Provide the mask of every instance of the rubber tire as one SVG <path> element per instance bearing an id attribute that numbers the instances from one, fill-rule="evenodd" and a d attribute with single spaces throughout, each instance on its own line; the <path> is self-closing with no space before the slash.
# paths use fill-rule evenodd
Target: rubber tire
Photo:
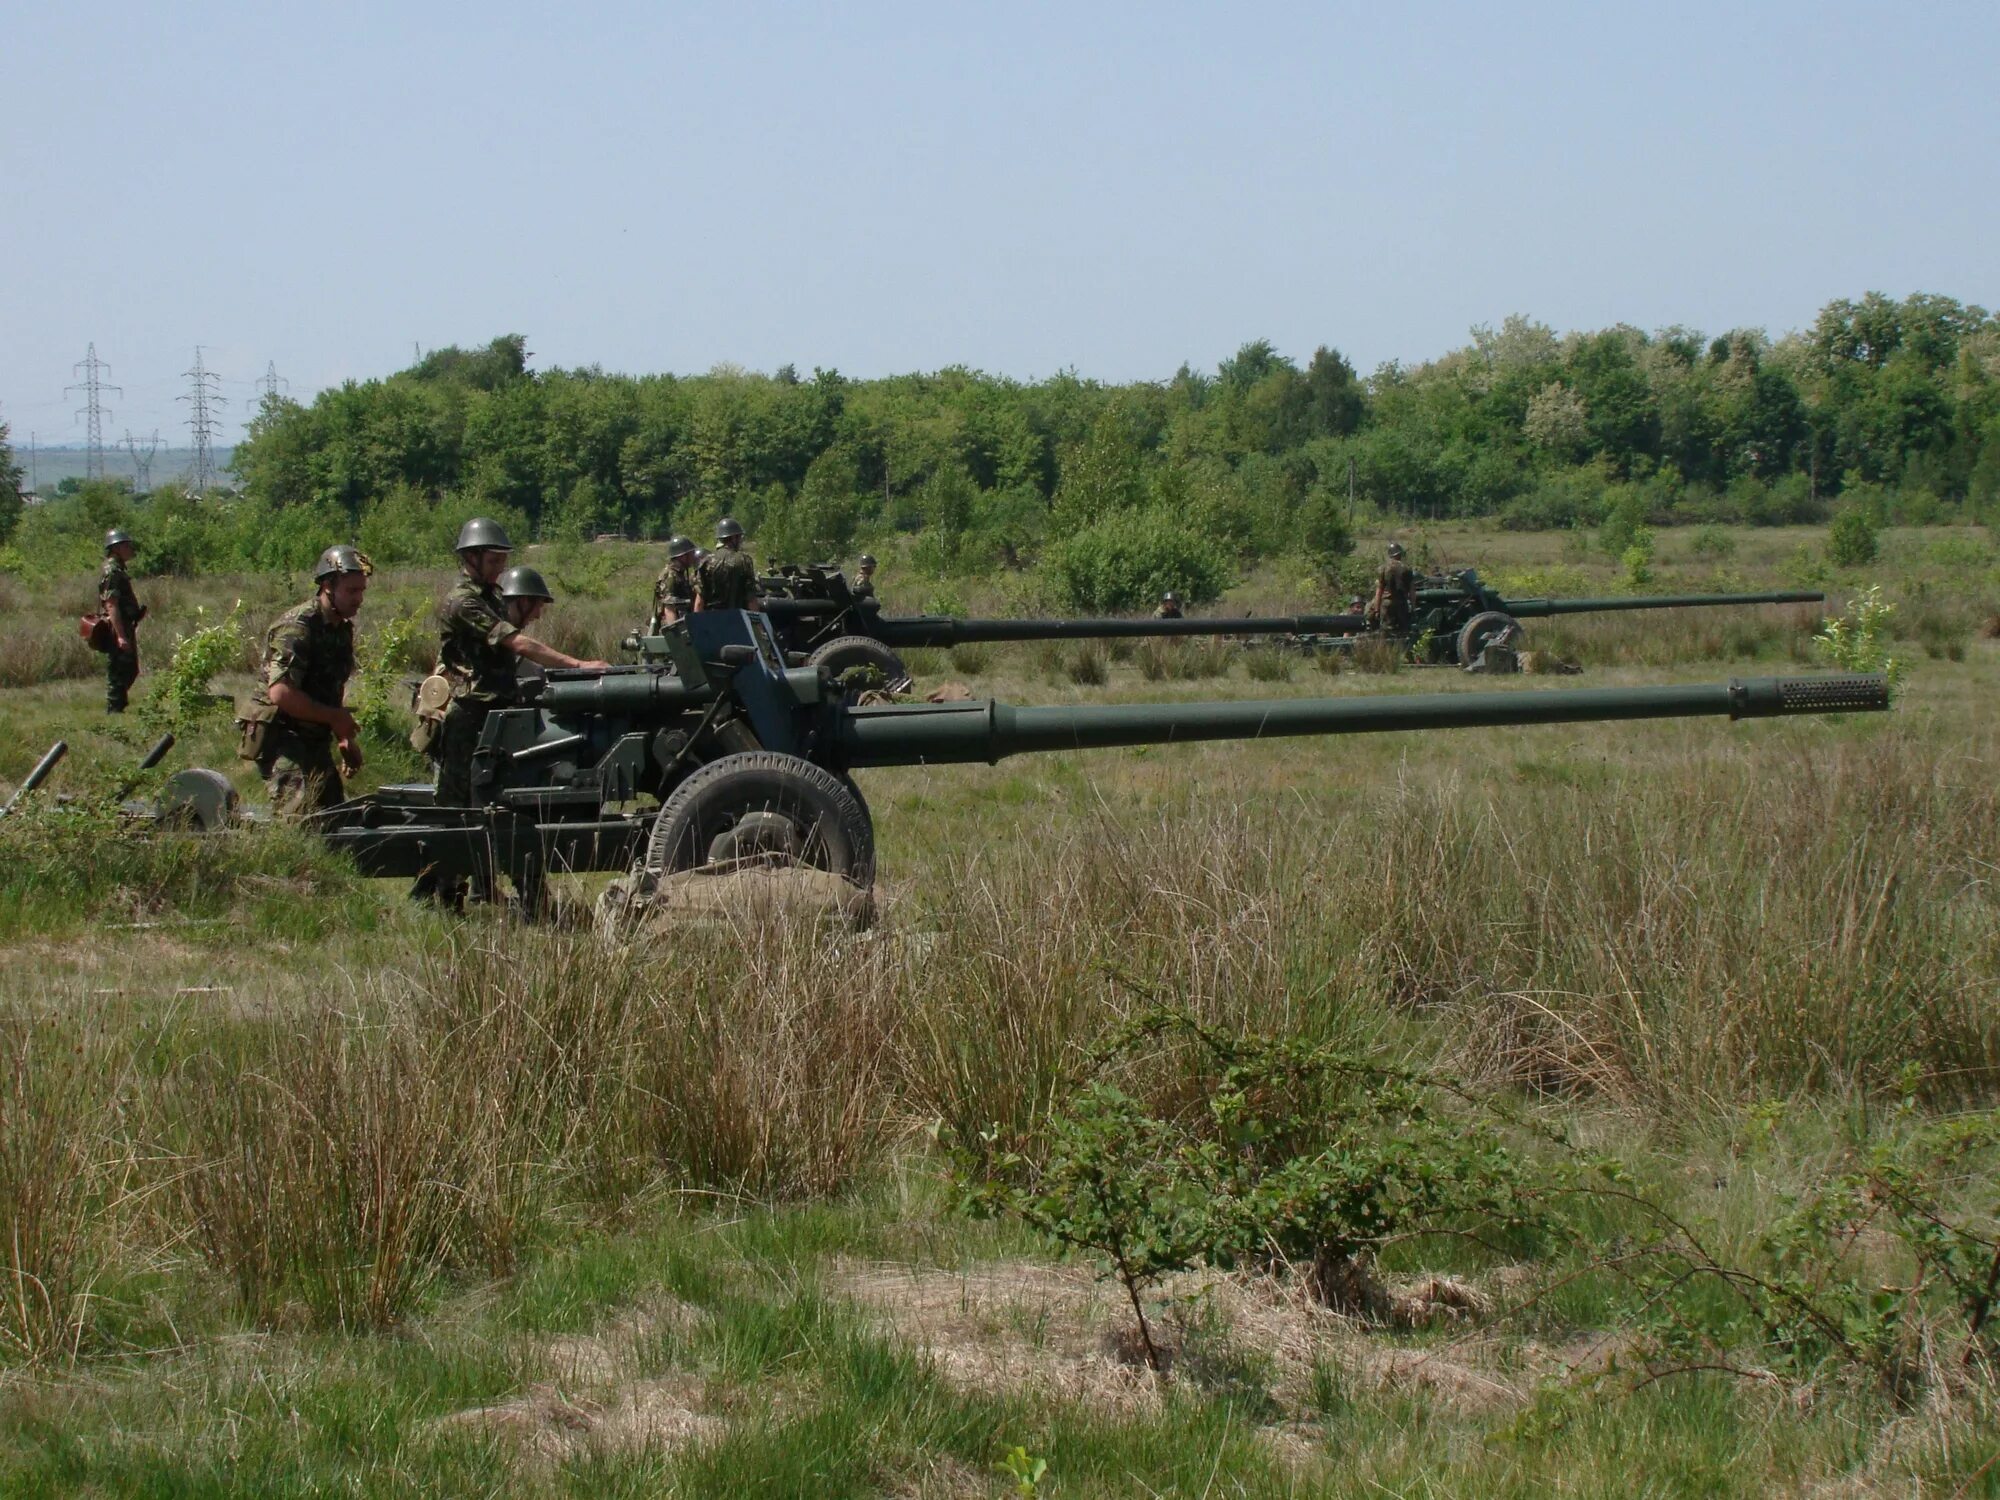
<path id="1" fill-rule="evenodd" d="M 906 666 L 893 649 L 871 636 L 851 635 L 827 641 L 813 650 L 807 659 L 807 666 L 828 668 L 835 676 L 856 666 L 872 666 L 881 671 L 889 691 L 906 692 L 912 680 Z"/>
<path id="2" fill-rule="evenodd" d="M 1456 641 L 1458 665 L 1468 670 L 1484 649 L 1488 641 L 1513 627 L 1519 639 L 1518 621 L 1501 611 L 1487 611 L 1475 615 L 1461 628 Z"/>
<path id="3" fill-rule="evenodd" d="M 787 816 L 800 828 L 806 863 L 838 875 L 866 890 L 874 885 L 875 855 L 871 817 L 852 783 L 799 757 L 763 750 L 724 756 L 697 769 L 671 791 L 653 824 L 643 865 L 654 876 L 695 868 L 707 862 L 712 842 L 745 814 L 775 812 Z"/>

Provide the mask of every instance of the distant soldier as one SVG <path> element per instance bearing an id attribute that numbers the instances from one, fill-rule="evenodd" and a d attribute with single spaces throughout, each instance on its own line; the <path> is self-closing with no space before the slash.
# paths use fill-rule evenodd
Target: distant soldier
<path id="1" fill-rule="evenodd" d="M 1404 633 L 1408 631 L 1415 601 L 1416 576 L 1404 559 L 1404 548 L 1400 542 L 1390 542 L 1387 549 L 1387 560 L 1378 575 L 1370 613 L 1383 629 L 1392 633 Z"/>
<path id="2" fill-rule="evenodd" d="M 140 673 L 140 665 L 136 629 L 146 612 L 137 601 L 127 568 L 137 549 L 132 537 L 121 528 L 107 531 L 104 546 L 106 557 L 102 567 L 98 589 L 101 616 L 110 631 L 112 644 L 107 654 L 106 712 L 116 714 L 125 712 L 131 688 Z"/>
<path id="3" fill-rule="evenodd" d="M 701 561 L 696 578 L 695 610 L 762 609 L 762 596 L 754 560 L 750 554 L 742 550 L 743 528 L 733 518 L 724 518 L 717 525 L 718 548 Z"/>
<path id="4" fill-rule="evenodd" d="M 654 608 L 650 629 L 655 633 L 685 617 L 694 607 L 696 588 L 695 570 L 697 549 L 691 539 L 677 535 L 670 541 L 668 562 L 659 575 L 654 588 Z"/>
<path id="5" fill-rule="evenodd" d="M 274 813 L 296 819 L 344 801 L 341 765 L 350 775 L 364 764 L 357 722 L 344 704 L 344 688 L 355 667 L 354 622 L 362 605 L 373 564 L 353 546 L 335 545 L 323 552 L 315 569 L 316 597 L 281 616 L 267 631 L 258 687 L 243 721 L 243 757 L 252 760 L 269 786 Z"/>
<path id="6" fill-rule="evenodd" d="M 862 554 L 858 562 L 857 575 L 850 587 L 851 596 L 857 599 L 872 599 L 877 596 L 872 580 L 877 567 L 877 559 L 869 554 Z"/>
<path id="7" fill-rule="evenodd" d="M 456 546 L 463 575 L 439 608 L 440 642 L 437 668 L 450 684 L 451 700 L 431 751 L 438 766 L 435 799 L 439 806 L 472 806 L 471 763 L 486 717 L 494 708 L 514 701 L 517 666 L 522 657 L 543 667 L 603 668 L 608 662 L 575 658 L 523 633 L 520 620 L 533 620 L 549 596 L 536 573 L 537 598 L 508 600 L 497 587 L 513 548 L 502 526 L 487 518 L 473 518 L 462 527 Z M 463 897 L 460 885 L 428 871 L 419 881 L 412 895 L 453 900 Z"/>
<path id="8" fill-rule="evenodd" d="M 1159 604 L 1154 613 L 1156 619 L 1179 619 L 1184 617 L 1181 601 L 1176 591 L 1168 590 L 1161 597 Z"/>

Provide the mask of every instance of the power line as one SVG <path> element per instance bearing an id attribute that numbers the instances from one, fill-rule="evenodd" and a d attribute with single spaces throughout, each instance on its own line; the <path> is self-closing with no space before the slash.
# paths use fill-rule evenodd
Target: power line
<path id="1" fill-rule="evenodd" d="M 87 418 L 86 479 L 103 479 L 104 473 L 102 426 L 104 417 L 108 414 L 101 404 L 101 391 L 109 390 L 123 396 L 122 388 L 102 383 L 101 373 L 108 373 L 111 367 L 97 358 L 93 341 L 88 346 L 86 360 L 73 366 L 73 372 L 84 372 L 83 382 L 65 388 L 65 394 L 82 389 L 86 394 L 86 405 L 78 410 L 76 414 Z"/>
<path id="2" fill-rule="evenodd" d="M 133 459 L 136 478 L 135 492 L 139 494 L 150 493 L 150 472 L 153 459 L 161 444 L 161 438 L 156 428 L 153 433 L 142 456 L 139 451 L 138 443 L 128 428 L 125 435 L 124 444 Z"/>
<path id="3" fill-rule="evenodd" d="M 214 486 L 215 477 L 210 445 L 218 424 L 211 415 L 210 406 L 228 404 L 219 391 L 220 376 L 205 368 L 202 346 L 196 345 L 194 367 L 183 375 L 191 381 L 190 392 L 176 400 L 190 402 L 190 416 L 186 424 L 193 434 L 193 449 L 189 483 L 196 494 L 203 493 Z"/>

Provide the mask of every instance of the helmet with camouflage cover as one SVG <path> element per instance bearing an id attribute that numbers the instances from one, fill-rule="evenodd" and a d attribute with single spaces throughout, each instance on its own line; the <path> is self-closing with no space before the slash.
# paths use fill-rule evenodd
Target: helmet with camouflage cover
<path id="1" fill-rule="evenodd" d="M 716 534 L 718 542 L 733 539 L 741 539 L 744 534 L 743 526 L 734 519 L 729 517 L 724 517 L 718 522 Z"/>
<path id="2" fill-rule="evenodd" d="M 692 539 L 682 535 L 676 535 L 669 542 L 669 557 L 677 560 L 683 557 L 694 555 L 698 550 Z"/>
<path id="3" fill-rule="evenodd" d="M 533 567 L 524 565 L 510 568 L 501 574 L 497 584 L 499 594 L 506 599 L 534 599 L 553 603 L 554 597 L 539 571 Z"/>
<path id="4" fill-rule="evenodd" d="M 324 551 L 317 562 L 313 576 L 316 582 L 323 582 L 330 578 L 352 573 L 371 575 L 373 570 L 372 561 L 358 549 L 348 544 L 335 544 Z"/>
<path id="5" fill-rule="evenodd" d="M 107 553 L 117 546 L 127 544 L 136 545 L 131 535 L 121 528 L 114 528 L 107 531 L 104 541 L 104 549 Z"/>
<path id="6" fill-rule="evenodd" d="M 512 544 L 505 531 L 498 522 L 486 517 L 475 517 L 463 524 L 454 548 L 460 553 L 477 550 L 512 551 Z"/>

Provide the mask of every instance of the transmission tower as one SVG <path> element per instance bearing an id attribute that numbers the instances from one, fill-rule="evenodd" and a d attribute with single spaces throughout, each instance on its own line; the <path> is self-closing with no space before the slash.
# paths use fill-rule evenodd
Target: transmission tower
<path id="1" fill-rule="evenodd" d="M 276 373 L 274 361 L 267 361 L 267 369 L 264 376 L 255 382 L 260 401 L 277 396 L 282 388 L 285 392 L 289 392 L 289 382 Z"/>
<path id="2" fill-rule="evenodd" d="M 93 340 L 88 346 L 86 360 L 73 367 L 73 372 L 83 372 L 84 378 L 81 383 L 67 387 L 65 393 L 82 390 L 86 397 L 86 405 L 78 410 L 77 415 L 85 417 L 87 422 L 86 479 L 101 479 L 104 475 L 104 463 L 102 429 L 104 416 L 111 415 L 102 407 L 101 396 L 105 390 L 122 395 L 122 388 L 105 384 L 101 377 L 111 368 L 96 357 Z"/>
<path id="3" fill-rule="evenodd" d="M 189 482 L 196 493 L 203 493 L 214 486 L 215 478 L 211 450 L 211 439 L 218 425 L 211 413 L 211 407 L 227 404 L 219 392 L 220 375 L 206 369 L 201 346 L 196 346 L 194 367 L 184 375 L 191 380 L 190 393 L 176 399 L 190 403 L 190 416 L 186 424 L 191 430 L 193 451 Z"/>
<path id="4" fill-rule="evenodd" d="M 135 494 L 145 494 L 150 492 L 150 473 L 152 461 L 161 443 L 160 436 L 155 428 L 142 456 L 137 442 L 128 428 L 125 435 L 124 444 L 133 459 L 136 477 Z"/>

